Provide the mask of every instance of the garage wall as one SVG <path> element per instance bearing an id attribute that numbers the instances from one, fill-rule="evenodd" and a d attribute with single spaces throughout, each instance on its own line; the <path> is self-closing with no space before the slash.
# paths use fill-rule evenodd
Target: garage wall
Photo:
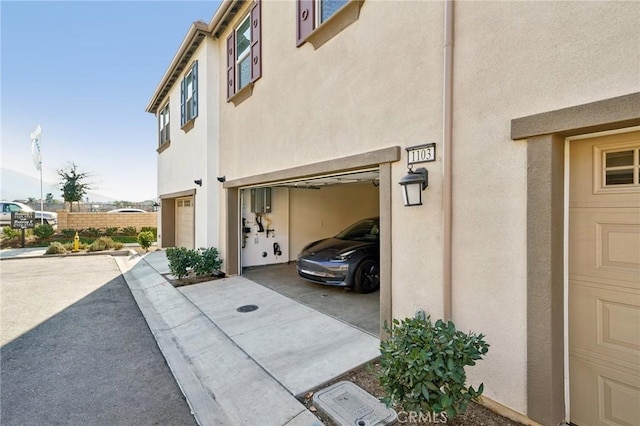
<path id="1" fill-rule="evenodd" d="M 263 265 L 287 262 L 289 255 L 289 189 L 273 187 L 272 192 L 272 213 L 262 215 L 262 225 L 265 231 L 258 233 L 259 227 L 256 221 L 256 215 L 250 211 L 251 201 L 251 190 L 244 190 L 242 200 L 242 216 L 245 220 L 245 226 L 252 231 L 245 233 L 244 248 L 242 248 L 242 267 Z M 282 254 L 277 256 L 274 252 L 274 243 L 278 243 Z M 267 235 L 266 229 L 274 230 Z"/>
<path id="2" fill-rule="evenodd" d="M 320 189 L 290 189 L 290 250 L 289 259 L 295 261 L 299 253 L 305 245 L 311 242 L 334 235 L 357 220 L 379 215 L 379 201 L 378 188 L 369 183 L 362 184 L 349 184 L 328 186 Z"/>

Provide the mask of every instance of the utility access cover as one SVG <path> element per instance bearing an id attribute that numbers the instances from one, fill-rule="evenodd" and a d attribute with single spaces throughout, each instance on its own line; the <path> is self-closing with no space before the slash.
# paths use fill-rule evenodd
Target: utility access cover
<path id="1" fill-rule="evenodd" d="M 388 408 L 376 398 L 353 383 L 348 381 L 341 381 L 330 386 L 314 394 L 313 398 L 313 402 L 341 426 L 378 426 L 389 425 L 393 423 L 397 420 L 397 413 L 392 409 Z"/>

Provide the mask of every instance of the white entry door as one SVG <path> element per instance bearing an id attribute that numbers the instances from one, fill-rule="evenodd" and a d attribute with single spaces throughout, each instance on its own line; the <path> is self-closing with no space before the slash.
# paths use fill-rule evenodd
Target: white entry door
<path id="1" fill-rule="evenodd" d="M 194 248 L 194 220 L 193 197 L 177 198 L 176 201 L 176 210 L 175 243 L 176 247 Z"/>
<path id="2" fill-rule="evenodd" d="M 569 375 L 571 423 L 580 426 L 640 426 L 640 132 L 627 133 L 570 142 L 569 244 Z"/>

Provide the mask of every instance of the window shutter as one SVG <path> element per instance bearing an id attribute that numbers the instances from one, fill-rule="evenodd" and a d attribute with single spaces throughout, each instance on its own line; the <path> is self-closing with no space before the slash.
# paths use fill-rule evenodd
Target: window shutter
<path id="1" fill-rule="evenodd" d="M 192 103 L 192 116 L 188 119 L 195 119 L 198 115 L 198 61 L 196 60 L 192 67 L 193 88 Z"/>
<path id="2" fill-rule="evenodd" d="M 255 81 L 261 77 L 261 0 L 256 0 L 251 10 L 251 82 Z"/>
<path id="3" fill-rule="evenodd" d="M 315 0 L 297 0 L 297 46 L 302 45 L 305 41 L 306 37 L 315 29 Z"/>
<path id="4" fill-rule="evenodd" d="M 186 82 L 184 78 L 181 81 L 181 128 L 185 123 L 185 107 L 186 109 L 185 100 L 185 95 L 186 97 L 185 90 L 185 86 Z"/>
<path id="5" fill-rule="evenodd" d="M 235 33 L 232 31 L 230 35 L 228 36 L 226 45 L 227 47 L 227 99 L 231 98 L 232 95 L 235 94 L 235 60 L 236 62 L 235 53 Z"/>

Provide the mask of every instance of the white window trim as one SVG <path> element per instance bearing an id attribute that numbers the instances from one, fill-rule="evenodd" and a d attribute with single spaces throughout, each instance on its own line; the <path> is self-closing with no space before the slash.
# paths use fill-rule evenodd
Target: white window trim
<path id="1" fill-rule="evenodd" d="M 245 87 L 249 85 L 251 81 L 251 77 L 244 85 L 241 85 L 242 82 L 240 77 L 241 71 L 240 65 L 245 59 L 251 55 L 251 44 L 253 41 L 251 37 L 251 11 L 240 22 L 238 26 L 234 29 L 235 55 L 235 70 L 236 88 L 236 92 L 240 91 Z M 247 48 L 240 54 L 238 51 L 239 29 L 244 25 L 246 21 L 249 21 L 248 33 L 248 37 L 249 43 Z M 248 65 L 251 66 L 251 63 Z"/>

